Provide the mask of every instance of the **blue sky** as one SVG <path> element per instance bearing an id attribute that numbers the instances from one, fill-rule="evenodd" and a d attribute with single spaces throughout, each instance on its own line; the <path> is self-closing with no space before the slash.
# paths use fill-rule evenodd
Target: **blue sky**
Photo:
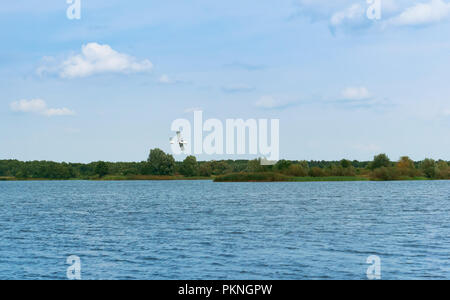
<path id="1" fill-rule="evenodd" d="M 404 154 L 418 160 L 428 157 L 450 160 L 450 87 L 448 83 L 450 64 L 450 1 L 438 0 L 407 1 L 397 0 L 381 0 L 381 20 L 369 20 L 366 15 L 368 5 L 365 0 L 256 0 L 234 1 L 180 0 L 152 1 L 82 0 L 81 20 L 68 20 L 66 0 L 16 0 L 0 4 L 0 144 L 0 159 L 41 160 L 84 162 L 101 160 L 116 161 L 138 161 L 146 159 L 149 149 L 158 147 L 169 152 L 170 124 L 177 118 L 192 119 L 192 108 L 202 109 L 206 118 L 275 118 L 280 119 L 280 152 L 282 158 L 335 160 L 343 158 L 369 160 L 377 153 L 387 153 L 394 161 Z M 200 159 L 230 158 L 204 155 Z"/>

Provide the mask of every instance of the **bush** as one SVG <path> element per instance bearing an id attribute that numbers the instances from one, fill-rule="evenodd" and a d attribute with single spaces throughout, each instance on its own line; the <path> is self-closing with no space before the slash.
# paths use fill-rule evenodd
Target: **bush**
<path id="1" fill-rule="evenodd" d="M 432 179 L 430 178 L 435 178 L 438 171 L 436 164 L 436 162 L 432 159 L 426 159 L 420 163 L 420 168 L 426 177 Z"/>
<path id="2" fill-rule="evenodd" d="M 188 156 L 183 162 L 180 168 L 180 173 L 185 176 L 188 177 L 192 177 L 197 175 L 198 173 L 198 164 L 196 158 L 193 156 Z"/>
<path id="3" fill-rule="evenodd" d="M 175 170 L 175 160 L 172 155 L 164 153 L 162 150 L 158 149 L 154 149 L 149 152 L 151 153 L 150 154 L 148 160 L 150 171 L 152 175 L 173 175 Z"/>
<path id="4" fill-rule="evenodd" d="M 391 164 L 390 160 L 386 154 L 380 154 L 376 156 L 375 156 L 373 161 L 370 163 L 369 168 L 372 170 L 376 170 L 374 169 L 385 167 L 387 168 L 391 166 Z"/>
<path id="5" fill-rule="evenodd" d="M 209 177 L 211 176 L 213 171 L 212 170 L 211 164 L 208 162 L 200 164 L 199 169 L 199 175 L 205 177 Z"/>
<path id="6" fill-rule="evenodd" d="M 309 172 L 309 175 L 313 177 L 325 177 L 326 174 L 325 173 L 322 168 L 317 167 L 313 167 Z"/>
<path id="7" fill-rule="evenodd" d="M 108 167 L 106 163 L 102 161 L 101 161 L 97 163 L 95 169 L 95 173 L 101 178 L 108 174 Z"/>
<path id="8" fill-rule="evenodd" d="M 415 177 L 419 176 L 420 175 L 420 171 L 416 169 L 414 162 L 407 156 L 403 156 L 405 157 L 401 157 L 396 166 L 400 175 L 402 176 Z"/>
<path id="9" fill-rule="evenodd" d="M 345 169 L 348 168 L 352 167 L 352 162 L 348 160 L 344 159 L 343 158 L 340 162 L 340 166 Z"/>
<path id="10" fill-rule="evenodd" d="M 389 181 L 394 180 L 398 180 L 400 176 L 398 171 L 396 168 L 392 167 L 386 168 L 388 167 L 382 167 L 374 170 L 371 174 L 371 179 L 376 180 Z"/>
<path id="11" fill-rule="evenodd" d="M 291 176 L 300 177 L 304 177 L 308 176 L 308 168 L 301 164 L 293 164 L 283 173 Z"/>
<path id="12" fill-rule="evenodd" d="M 236 173 L 220 176 L 215 178 L 214 182 L 275 182 L 292 181 L 292 179 L 282 174 L 270 172 L 252 173 L 246 173 L 240 172 L 242 173 Z"/>
<path id="13" fill-rule="evenodd" d="M 290 161 L 285 160 L 281 160 L 276 163 L 275 168 L 278 171 L 282 171 L 280 172 L 288 170 L 289 168 L 292 164 Z"/>
<path id="14" fill-rule="evenodd" d="M 440 160 L 437 164 L 437 172 L 436 177 L 440 179 L 450 179 L 450 169 L 447 162 Z"/>

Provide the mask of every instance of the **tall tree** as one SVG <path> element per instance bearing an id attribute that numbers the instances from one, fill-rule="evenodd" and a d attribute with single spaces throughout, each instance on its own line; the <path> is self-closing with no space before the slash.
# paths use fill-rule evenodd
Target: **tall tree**
<path id="1" fill-rule="evenodd" d="M 417 171 L 415 167 L 414 161 L 412 160 L 407 156 L 402 156 L 404 157 L 401 157 L 397 164 L 397 168 L 400 174 L 400 175 L 413 177 L 417 175 Z"/>
<path id="2" fill-rule="evenodd" d="M 350 168 L 352 166 L 352 162 L 351 161 L 346 159 L 342 159 L 340 162 L 340 165 L 344 168 Z"/>
<path id="3" fill-rule="evenodd" d="M 380 154 L 375 156 L 373 161 L 370 165 L 369 168 L 373 170 L 378 168 L 385 167 L 387 167 L 386 168 L 391 166 L 391 163 L 389 157 L 385 154 Z"/>
<path id="4" fill-rule="evenodd" d="M 278 171 L 284 171 L 288 169 L 289 169 L 289 167 L 293 164 L 289 161 L 285 160 L 279 160 L 276 164 L 275 166 Z"/>
<path id="5" fill-rule="evenodd" d="M 432 159 L 426 159 L 421 163 L 420 167 L 427 178 L 435 178 L 437 171 L 436 162 Z"/>
<path id="6" fill-rule="evenodd" d="M 175 166 L 175 160 L 172 155 L 166 153 L 160 149 L 156 148 L 151 150 L 150 153 L 148 160 L 150 170 L 153 175 L 172 175 L 174 174 Z"/>
<path id="7" fill-rule="evenodd" d="M 95 168 L 95 173 L 100 176 L 98 177 L 103 177 L 108 174 L 109 170 L 108 166 L 105 162 L 101 161 L 99 161 L 98 163 L 97 161 Z"/>
<path id="8" fill-rule="evenodd" d="M 188 177 L 192 177 L 198 175 L 199 169 L 196 157 L 192 156 L 188 156 L 183 162 L 180 168 L 180 173 L 185 176 Z"/>

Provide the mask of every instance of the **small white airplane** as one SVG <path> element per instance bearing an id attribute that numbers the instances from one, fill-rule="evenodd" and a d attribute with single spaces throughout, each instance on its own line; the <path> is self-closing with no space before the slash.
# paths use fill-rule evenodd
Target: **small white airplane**
<path id="1" fill-rule="evenodd" d="M 187 143 L 189 142 L 185 141 L 181 135 L 181 132 L 179 131 L 177 131 L 177 135 L 176 139 L 174 138 L 170 138 L 170 143 L 173 144 L 178 143 L 182 151 L 185 151 L 185 145 L 189 144 Z"/>

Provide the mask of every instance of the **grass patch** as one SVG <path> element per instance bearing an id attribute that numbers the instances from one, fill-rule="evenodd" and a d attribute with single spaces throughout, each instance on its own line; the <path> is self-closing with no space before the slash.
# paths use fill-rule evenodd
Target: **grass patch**
<path id="1" fill-rule="evenodd" d="M 365 177 L 349 176 L 332 176 L 328 177 L 296 177 L 292 178 L 295 179 L 292 181 L 301 182 L 330 182 L 351 181 L 369 181 L 369 179 Z"/>
<path id="2" fill-rule="evenodd" d="M 265 172 L 261 173 L 236 173 L 220 176 L 215 178 L 214 182 L 321 182 L 344 181 L 368 181 L 369 179 L 365 177 L 342 176 L 326 177 L 295 177 L 287 176 L 283 174 L 271 172 Z"/>
<path id="3" fill-rule="evenodd" d="M 97 176 L 87 177 L 81 178 L 59 179 L 32 178 L 27 178 L 5 177 L 0 177 L 0 181 L 75 181 L 79 180 L 90 181 L 140 181 L 138 180 L 146 181 L 144 180 L 151 181 L 156 181 L 179 180 L 212 180 L 212 177 L 185 177 L 180 175 L 172 176 L 147 175 L 146 175 L 108 175 L 101 178 Z"/>
<path id="4" fill-rule="evenodd" d="M 293 177 L 290 177 L 282 174 L 270 172 L 265 173 L 234 173 L 216 177 L 213 182 L 282 182 L 295 181 Z"/>
<path id="5" fill-rule="evenodd" d="M 186 177 L 179 175 L 170 176 L 154 175 L 128 175 L 126 176 L 118 175 L 116 176 L 106 176 L 102 178 L 96 179 L 98 180 L 109 181 L 116 181 L 137 180 L 157 181 L 184 180 L 212 180 L 212 178 L 208 177 Z"/>
<path id="6" fill-rule="evenodd" d="M 405 177 L 401 176 L 399 180 L 412 181 L 420 181 L 431 180 L 431 179 L 424 177 Z"/>

